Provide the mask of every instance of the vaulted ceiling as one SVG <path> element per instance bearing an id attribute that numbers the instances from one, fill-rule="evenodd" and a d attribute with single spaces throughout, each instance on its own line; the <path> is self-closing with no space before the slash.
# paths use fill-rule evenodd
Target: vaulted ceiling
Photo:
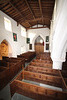
<path id="1" fill-rule="evenodd" d="M 52 19 L 52 15 L 54 7 L 55 0 L 0 0 L 0 10 L 2 11 L 12 18 L 16 21 L 17 21 L 17 24 L 20 24 L 26 28 L 29 28 L 35 25 L 41 24 L 42 26 L 43 24 L 43 28 L 46 24 L 46 27 L 50 27 L 50 20 Z"/>

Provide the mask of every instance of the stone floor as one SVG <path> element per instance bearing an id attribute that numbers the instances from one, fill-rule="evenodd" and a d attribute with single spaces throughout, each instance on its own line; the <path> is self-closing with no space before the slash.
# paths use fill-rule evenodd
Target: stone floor
<path id="1" fill-rule="evenodd" d="M 15 93 L 12 98 L 11 100 L 35 100 L 30 98 L 29 98 L 20 94 L 16 93 Z"/>
<path id="2" fill-rule="evenodd" d="M 11 100 L 10 87 L 10 85 L 8 83 L 0 92 L 0 100 Z"/>

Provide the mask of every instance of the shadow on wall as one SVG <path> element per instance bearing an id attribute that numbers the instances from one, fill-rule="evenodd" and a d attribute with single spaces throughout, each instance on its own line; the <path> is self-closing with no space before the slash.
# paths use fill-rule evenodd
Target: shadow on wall
<path id="1" fill-rule="evenodd" d="M 2 59 L 2 56 L 6 56 L 11 57 L 12 55 L 12 49 L 10 45 L 5 38 L 1 43 L 0 46 L 0 59 Z"/>

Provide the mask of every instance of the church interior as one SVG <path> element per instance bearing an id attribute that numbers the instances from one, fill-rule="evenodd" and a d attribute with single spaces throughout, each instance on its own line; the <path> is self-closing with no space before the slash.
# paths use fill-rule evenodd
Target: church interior
<path id="1" fill-rule="evenodd" d="M 0 0 L 0 100 L 67 100 L 67 0 Z"/>

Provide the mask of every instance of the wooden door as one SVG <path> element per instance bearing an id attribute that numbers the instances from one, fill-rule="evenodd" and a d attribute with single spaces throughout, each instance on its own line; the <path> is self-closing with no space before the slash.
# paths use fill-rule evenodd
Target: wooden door
<path id="1" fill-rule="evenodd" d="M 36 54 L 39 54 L 44 52 L 44 48 L 43 44 L 35 44 L 35 50 Z"/>

